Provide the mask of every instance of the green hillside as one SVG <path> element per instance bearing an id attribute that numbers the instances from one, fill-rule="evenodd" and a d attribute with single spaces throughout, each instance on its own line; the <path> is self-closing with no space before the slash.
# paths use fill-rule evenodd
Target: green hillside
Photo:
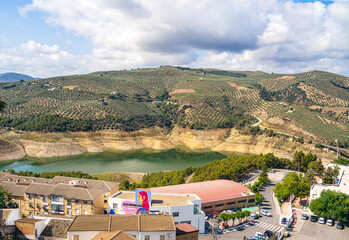
<path id="1" fill-rule="evenodd" d="M 162 66 L 158 68 L 99 72 L 82 75 L 63 76 L 23 82 L 0 83 L 0 96 L 7 104 L 1 125 L 5 127 L 18 126 L 23 122 L 31 121 L 41 115 L 56 115 L 65 119 L 75 119 L 83 121 L 82 125 L 91 124 L 85 129 L 117 129 L 132 130 L 155 125 L 169 127 L 173 123 L 196 129 L 231 127 L 241 128 L 256 121 L 249 113 L 262 116 L 264 120 L 273 117 L 288 118 L 297 126 L 313 134 L 320 140 L 330 142 L 337 138 L 344 142 L 349 135 L 348 129 L 349 78 L 328 72 L 316 71 L 294 74 L 273 74 L 257 71 L 227 71 L 211 69 L 193 69 L 181 67 Z M 81 124 L 69 123 L 73 126 Z"/>

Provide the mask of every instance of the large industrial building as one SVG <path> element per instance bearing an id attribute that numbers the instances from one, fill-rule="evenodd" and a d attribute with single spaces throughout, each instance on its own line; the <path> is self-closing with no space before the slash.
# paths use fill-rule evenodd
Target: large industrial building
<path id="1" fill-rule="evenodd" d="M 152 193 L 161 193 L 184 194 L 194 194 L 200 198 L 201 202 L 202 210 L 206 213 L 217 211 L 221 211 L 236 208 L 244 208 L 252 206 L 255 206 L 255 199 L 254 201 L 255 194 L 251 190 L 244 186 L 236 182 L 228 180 L 214 180 L 210 181 L 200 182 L 184 184 L 167 186 L 154 188 L 150 188 Z"/>

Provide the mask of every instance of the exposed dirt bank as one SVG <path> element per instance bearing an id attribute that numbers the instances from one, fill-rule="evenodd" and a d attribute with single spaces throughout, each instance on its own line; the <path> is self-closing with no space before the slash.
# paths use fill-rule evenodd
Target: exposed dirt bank
<path id="1" fill-rule="evenodd" d="M 189 150 L 210 150 L 222 152 L 248 153 L 253 154 L 267 153 L 271 152 L 280 157 L 292 158 L 294 151 L 298 150 L 315 153 L 322 159 L 324 163 L 330 161 L 335 157 L 334 153 L 315 148 L 313 144 L 303 144 L 292 142 L 291 138 L 281 137 L 251 136 L 243 135 L 235 130 L 222 130 L 224 129 L 202 131 L 178 128 L 174 128 L 170 133 L 158 128 L 146 129 L 130 133 L 121 131 L 78 132 L 70 133 L 48 133 L 24 132 L 20 133 L 8 132 L 0 135 L 0 139 L 9 143 L 11 147 L 0 145 L 0 160 L 11 160 L 23 158 L 24 156 L 39 157 L 51 157 L 75 155 L 81 154 L 85 152 L 100 152 L 106 150 L 122 151 L 143 149 L 166 150 L 180 147 Z"/>

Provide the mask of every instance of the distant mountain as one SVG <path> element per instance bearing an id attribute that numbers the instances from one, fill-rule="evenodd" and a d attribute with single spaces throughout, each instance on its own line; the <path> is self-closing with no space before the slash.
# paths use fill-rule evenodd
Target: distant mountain
<path id="1" fill-rule="evenodd" d="M 11 72 L 6 73 L 0 74 L 0 82 L 13 82 L 18 81 L 22 79 L 23 80 L 30 80 L 37 79 L 30 76 L 22 74 Z"/>

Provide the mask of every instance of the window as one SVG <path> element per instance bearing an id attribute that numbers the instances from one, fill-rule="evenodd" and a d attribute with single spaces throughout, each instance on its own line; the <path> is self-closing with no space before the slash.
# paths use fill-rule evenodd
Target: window
<path id="1" fill-rule="evenodd" d="M 172 213 L 173 217 L 178 217 L 179 216 L 179 212 L 174 212 Z"/>
<path id="2" fill-rule="evenodd" d="M 180 224 L 185 223 L 191 224 L 191 221 L 181 221 Z"/>
<path id="3" fill-rule="evenodd" d="M 194 204 L 194 216 L 196 214 L 200 214 L 200 208 L 198 204 Z"/>
<path id="4" fill-rule="evenodd" d="M 67 199 L 67 205 L 70 206 L 71 206 L 71 199 Z"/>
<path id="5" fill-rule="evenodd" d="M 79 204 L 79 200 L 75 199 L 75 204 Z"/>
<path id="6" fill-rule="evenodd" d="M 104 203 L 107 203 L 107 199 L 104 199 Z"/>
<path id="7" fill-rule="evenodd" d="M 242 201 L 238 201 L 238 203 L 246 203 L 246 200 L 240 200 Z"/>
<path id="8" fill-rule="evenodd" d="M 118 209 L 118 203 L 113 203 L 113 209 Z"/>
<path id="9" fill-rule="evenodd" d="M 84 215 L 87 215 L 88 214 L 87 210 L 84 210 Z"/>
<path id="10" fill-rule="evenodd" d="M 254 199 L 250 199 L 249 198 L 248 203 L 254 203 L 256 201 Z"/>
<path id="11" fill-rule="evenodd" d="M 78 214 L 79 214 L 79 209 L 75 209 L 75 213 Z"/>
<path id="12" fill-rule="evenodd" d="M 83 203 L 84 205 L 88 204 L 88 201 L 85 200 Z"/>
<path id="13" fill-rule="evenodd" d="M 179 224 L 179 222 L 175 222 L 175 225 Z"/>
<path id="14" fill-rule="evenodd" d="M 160 240 L 165 240 L 165 235 L 160 235 Z"/>
<path id="15" fill-rule="evenodd" d="M 237 202 L 228 202 L 227 205 L 233 205 Z"/>
<path id="16" fill-rule="evenodd" d="M 203 209 L 209 209 L 213 207 L 211 206 L 207 206 L 203 207 Z"/>
<path id="17" fill-rule="evenodd" d="M 107 197 L 108 193 L 106 192 L 105 191 L 104 196 Z"/>
<path id="18" fill-rule="evenodd" d="M 224 205 L 225 204 L 219 204 L 215 205 L 215 207 L 220 207 Z"/>
<path id="19" fill-rule="evenodd" d="M 144 240 L 150 240 L 150 235 L 145 235 L 145 236 Z"/>

